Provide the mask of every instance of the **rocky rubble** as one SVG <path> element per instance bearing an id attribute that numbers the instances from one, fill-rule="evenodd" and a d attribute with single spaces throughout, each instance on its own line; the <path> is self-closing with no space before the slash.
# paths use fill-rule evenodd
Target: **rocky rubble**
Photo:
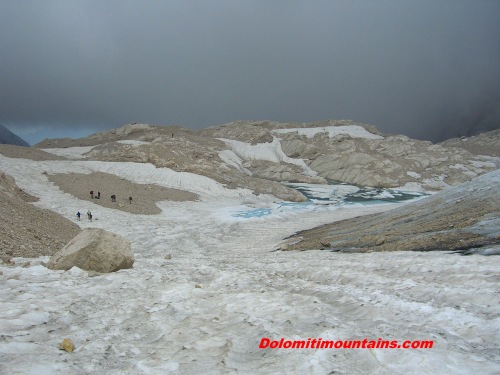
<path id="1" fill-rule="evenodd" d="M 37 199 L 21 190 L 16 186 L 14 179 L 0 171 L 0 254 L 4 262 L 11 257 L 35 257 L 53 254 L 60 249 L 72 238 L 80 232 L 80 228 L 74 223 L 51 211 L 39 208 L 29 203 L 37 201 Z"/>

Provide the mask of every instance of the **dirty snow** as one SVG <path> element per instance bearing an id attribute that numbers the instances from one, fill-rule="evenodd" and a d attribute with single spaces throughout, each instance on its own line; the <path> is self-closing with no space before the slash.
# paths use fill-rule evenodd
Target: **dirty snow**
<path id="1" fill-rule="evenodd" d="M 91 151 L 95 146 L 83 146 L 81 147 L 59 148 L 47 148 L 41 149 L 44 151 L 50 153 L 70 159 L 79 159 L 84 158 L 84 154 L 85 154 Z"/>
<path id="2" fill-rule="evenodd" d="M 321 133 L 327 133 L 330 138 L 334 137 L 338 135 L 348 135 L 354 138 L 377 139 L 382 139 L 385 137 L 371 133 L 365 129 L 361 126 L 357 125 L 347 125 L 343 126 L 331 126 L 308 128 L 299 128 L 277 129 L 272 130 L 273 133 L 287 133 L 296 132 L 300 135 L 306 136 L 308 138 L 313 138 L 316 134 Z"/>
<path id="3" fill-rule="evenodd" d="M 283 238 L 299 230 L 359 214 L 378 211 L 389 206 L 316 211 L 298 213 L 282 211 L 272 216 L 247 220 L 232 218 L 233 208 L 251 205 L 262 208 L 277 203 L 264 196 L 254 197 L 248 189 L 229 190 L 208 178 L 142 164 L 86 161 L 52 161 L 38 162 L 0 157 L 0 168 L 14 177 L 21 188 L 41 199 L 36 203 L 72 219 L 77 210 L 91 205 L 59 190 L 41 173 L 90 173 L 94 171 L 112 173 L 135 182 L 152 183 L 193 191 L 203 198 L 198 202 L 160 202 L 162 213 L 154 216 L 133 215 L 95 205 L 91 207 L 98 221 L 77 223 L 83 227 L 99 227 L 127 237 L 131 241 L 136 260 L 133 269 L 93 277 L 83 270 L 51 271 L 40 265 L 47 257 L 31 260 L 33 265 L 27 268 L 1 265 L 0 286 L 0 373 L 39 374 L 204 374 L 233 373 L 252 374 L 327 373 L 350 374 L 496 374 L 499 368 L 500 310 L 498 258 L 475 255 L 467 257 L 436 252 L 422 253 L 397 252 L 392 253 L 344 254 L 322 251 L 294 252 L 274 252 Z M 434 340 L 434 348 L 425 350 L 348 349 L 258 349 L 262 337 L 308 340 L 306 338 L 339 339 Z M 71 354 L 57 349 L 65 337 L 73 339 L 77 350 Z M 16 258 L 18 264 L 27 260 Z"/>
<path id="4" fill-rule="evenodd" d="M 231 157 L 229 165 L 240 162 L 243 160 L 258 160 L 269 161 L 275 163 L 279 163 L 283 162 L 296 165 L 302 168 L 305 175 L 312 176 L 317 176 L 318 174 L 307 165 L 303 159 L 295 159 L 289 157 L 282 151 L 280 139 L 275 137 L 272 142 L 264 143 L 252 144 L 236 140 L 222 138 L 218 138 L 231 148 L 234 154 L 238 156 L 238 159 Z M 230 154 L 224 153 L 221 157 L 222 160 L 229 158 Z M 236 168 L 240 169 L 243 168 L 241 164 Z"/>

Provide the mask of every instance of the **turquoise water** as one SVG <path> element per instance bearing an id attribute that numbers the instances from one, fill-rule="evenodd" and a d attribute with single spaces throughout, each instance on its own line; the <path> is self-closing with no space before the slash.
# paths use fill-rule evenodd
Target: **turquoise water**
<path id="1" fill-rule="evenodd" d="M 257 218 L 270 215 L 272 213 L 272 209 L 268 208 L 259 208 L 255 209 L 248 210 L 242 211 L 240 211 L 235 214 L 231 215 L 235 217 L 248 218 L 253 218 L 257 217 Z"/>
<path id="2" fill-rule="evenodd" d="M 371 205 L 393 203 L 400 203 L 420 198 L 428 194 L 419 192 L 404 191 L 393 189 L 362 187 L 340 183 L 332 183 L 325 185 L 290 183 L 286 185 L 295 189 L 302 193 L 308 200 L 300 203 L 292 202 L 282 202 L 271 208 L 253 208 L 236 212 L 231 216 L 239 218 L 262 218 L 276 213 L 295 212 L 302 210 L 311 210 L 330 209 L 336 207 L 354 205 Z"/>
<path id="3" fill-rule="evenodd" d="M 318 194 L 312 185 L 304 185 L 294 184 L 289 186 L 299 191 L 311 201 L 315 202 L 350 203 L 364 203 L 368 204 L 385 203 L 395 203 L 402 202 L 427 195 L 424 193 L 403 191 L 392 189 L 365 187 L 357 187 L 352 185 L 342 184 L 333 184 L 327 186 L 331 186 L 331 195 L 325 196 L 323 187 L 322 194 Z M 342 193 L 338 193 L 339 187 L 347 189 L 339 189 L 341 190 L 358 189 L 355 191 Z M 326 185 L 319 185 L 324 187 Z"/>

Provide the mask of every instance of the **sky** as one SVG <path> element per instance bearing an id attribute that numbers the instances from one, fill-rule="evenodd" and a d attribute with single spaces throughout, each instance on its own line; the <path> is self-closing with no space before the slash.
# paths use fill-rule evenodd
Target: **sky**
<path id="1" fill-rule="evenodd" d="M 0 123 L 32 144 L 45 138 L 82 136 L 134 122 L 161 125 L 179 125 L 196 130 L 237 120 L 271 120 L 287 122 L 307 122 L 329 119 L 348 119 L 376 125 L 381 131 L 436 141 L 500 127 L 500 0 L 272 0 L 165 0 L 161 1 L 101 0 L 0 0 Z"/>

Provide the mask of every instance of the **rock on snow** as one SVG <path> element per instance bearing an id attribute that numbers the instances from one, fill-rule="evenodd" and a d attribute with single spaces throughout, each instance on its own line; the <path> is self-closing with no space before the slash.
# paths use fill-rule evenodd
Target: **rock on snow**
<path id="1" fill-rule="evenodd" d="M 116 271 L 122 269 L 132 268 L 134 261 L 134 257 L 131 248 L 130 241 L 113 233 L 101 229 L 93 228 L 83 231 L 74 238 L 62 249 L 52 256 L 48 264 L 48 268 L 55 270 L 68 270 L 73 267 L 77 267 L 87 271 L 94 271 L 102 273 L 107 273 Z"/>

